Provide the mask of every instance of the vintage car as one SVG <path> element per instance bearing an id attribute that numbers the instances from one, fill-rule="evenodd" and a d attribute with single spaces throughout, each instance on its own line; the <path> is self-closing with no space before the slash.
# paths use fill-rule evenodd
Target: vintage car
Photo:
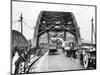
<path id="1" fill-rule="evenodd" d="M 57 38 L 51 38 L 49 44 L 48 48 L 49 50 L 49 55 L 57 54 L 57 50 L 58 52 L 57 47 Z"/>
<path id="2" fill-rule="evenodd" d="M 84 67 L 84 68 L 88 69 L 92 68 L 96 68 L 96 52 L 95 47 L 91 46 L 92 47 L 87 46 L 83 46 L 79 49 L 80 51 L 80 62 Z"/>
<path id="3" fill-rule="evenodd" d="M 56 44 L 53 43 L 49 45 L 49 55 L 54 54 L 58 53 L 57 52 L 57 48 Z"/>

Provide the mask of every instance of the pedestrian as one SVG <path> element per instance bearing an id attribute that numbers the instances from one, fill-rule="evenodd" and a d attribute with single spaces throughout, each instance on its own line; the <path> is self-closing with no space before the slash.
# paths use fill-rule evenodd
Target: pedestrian
<path id="1" fill-rule="evenodd" d="M 27 57 L 24 51 L 25 50 L 22 50 L 18 52 L 22 52 L 18 54 L 21 55 L 19 57 L 15 63 L 15 73 L 16 75 L 19 71 L 19 67 L 22 62 L 26 62 Z M 22 49 L 22 48 L 21 47 L 21 49 Z"/>
<path id="2" fill-rule="evenodd" d="M 16 67 L 15 64 L 16 61 L 19 57 L 18 50 L 18 46 L 15 46 L 12 51 L 12 72 L 14 75 L 15 67 Z"/>
<path id="3" fill-rule="evenodd" d="M 74 57 L 74 60 L 76 56 L 75 55 L 74 45 L 73 41 L 70 45 L 71 50 L 70 48 L 71 53 L 70 51 L 71 56 L 72 60 Z"/>

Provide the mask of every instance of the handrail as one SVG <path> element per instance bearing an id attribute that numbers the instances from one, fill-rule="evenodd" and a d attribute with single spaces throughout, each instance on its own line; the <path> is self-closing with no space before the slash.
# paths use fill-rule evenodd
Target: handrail
<path id="1" fill-rule="evenodd" d="M 33 61 L 32 60 L 32 64 L 31 62 L 29 66 L 28 64 L 30 61 L 32 59 L 36 57 L 36 55 L 33 57 L 28 59 L 25 63 L 23 68 L 21 69 L 24 69 L 24 73 L 18 73 L 21 74 L 28 73 L 32 65 L 36 63 L 34 62 L 37 62 L 40 58 L 42 56 L 48 51 L 46 50 L 42 53 L 44 54 L 42 54 Z M 28 66 L 26 69 L 25 67 L 28 65 Z M 25 70 L 27 69 L 27 71 Z"/>
<path id="2" fill-rule="evenodd" d="M 48 51 L 46 51 L 36 59 L 30 66 L 27 72 L 28 73 L 31 67 L 34 63 L 40 59 L 40 57 L 41 57 Z"/>

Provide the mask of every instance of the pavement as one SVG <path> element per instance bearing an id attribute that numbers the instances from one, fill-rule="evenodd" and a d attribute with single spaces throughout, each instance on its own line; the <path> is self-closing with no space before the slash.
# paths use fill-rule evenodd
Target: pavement
<path id="1" fill-rule="evenodd" d="M 67 57 L 63 54 L 62 49 L 58 49 L 58 53 L 54 55 L 49 55 L 48 53 L 49 51 L 46 52 L 36 63 L 32 65 L 29 72 L 44 72 L 57 71 L 70 70 L 78 70 L 83 69 L 85 68 L 81 65 L 80 64 L 79 60 L 77 59 L 73 59 L 69 57 Z"/>

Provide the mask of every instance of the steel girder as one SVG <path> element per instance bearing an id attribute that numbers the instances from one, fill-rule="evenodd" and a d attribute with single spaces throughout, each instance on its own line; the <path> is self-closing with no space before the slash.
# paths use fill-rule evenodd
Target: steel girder
<path id="1" fill-rule="evenodd" d="M 61 31 L 68 32 L 75 36 L 75 39 L 78 44 L 80 41 L 80 34 L 78 26 L 75 18 L 72 12 L 63 12 L 49 11 L 41 11 L 38 17 L 37 24 L 36 24 L 34 36 L 38 39 L 36 39 L 37 41 L 36 42 L 36 46 L 37 46 L 39 41 L 39 37 L 46 32 L 52 31 L 57 32 Z"/>

